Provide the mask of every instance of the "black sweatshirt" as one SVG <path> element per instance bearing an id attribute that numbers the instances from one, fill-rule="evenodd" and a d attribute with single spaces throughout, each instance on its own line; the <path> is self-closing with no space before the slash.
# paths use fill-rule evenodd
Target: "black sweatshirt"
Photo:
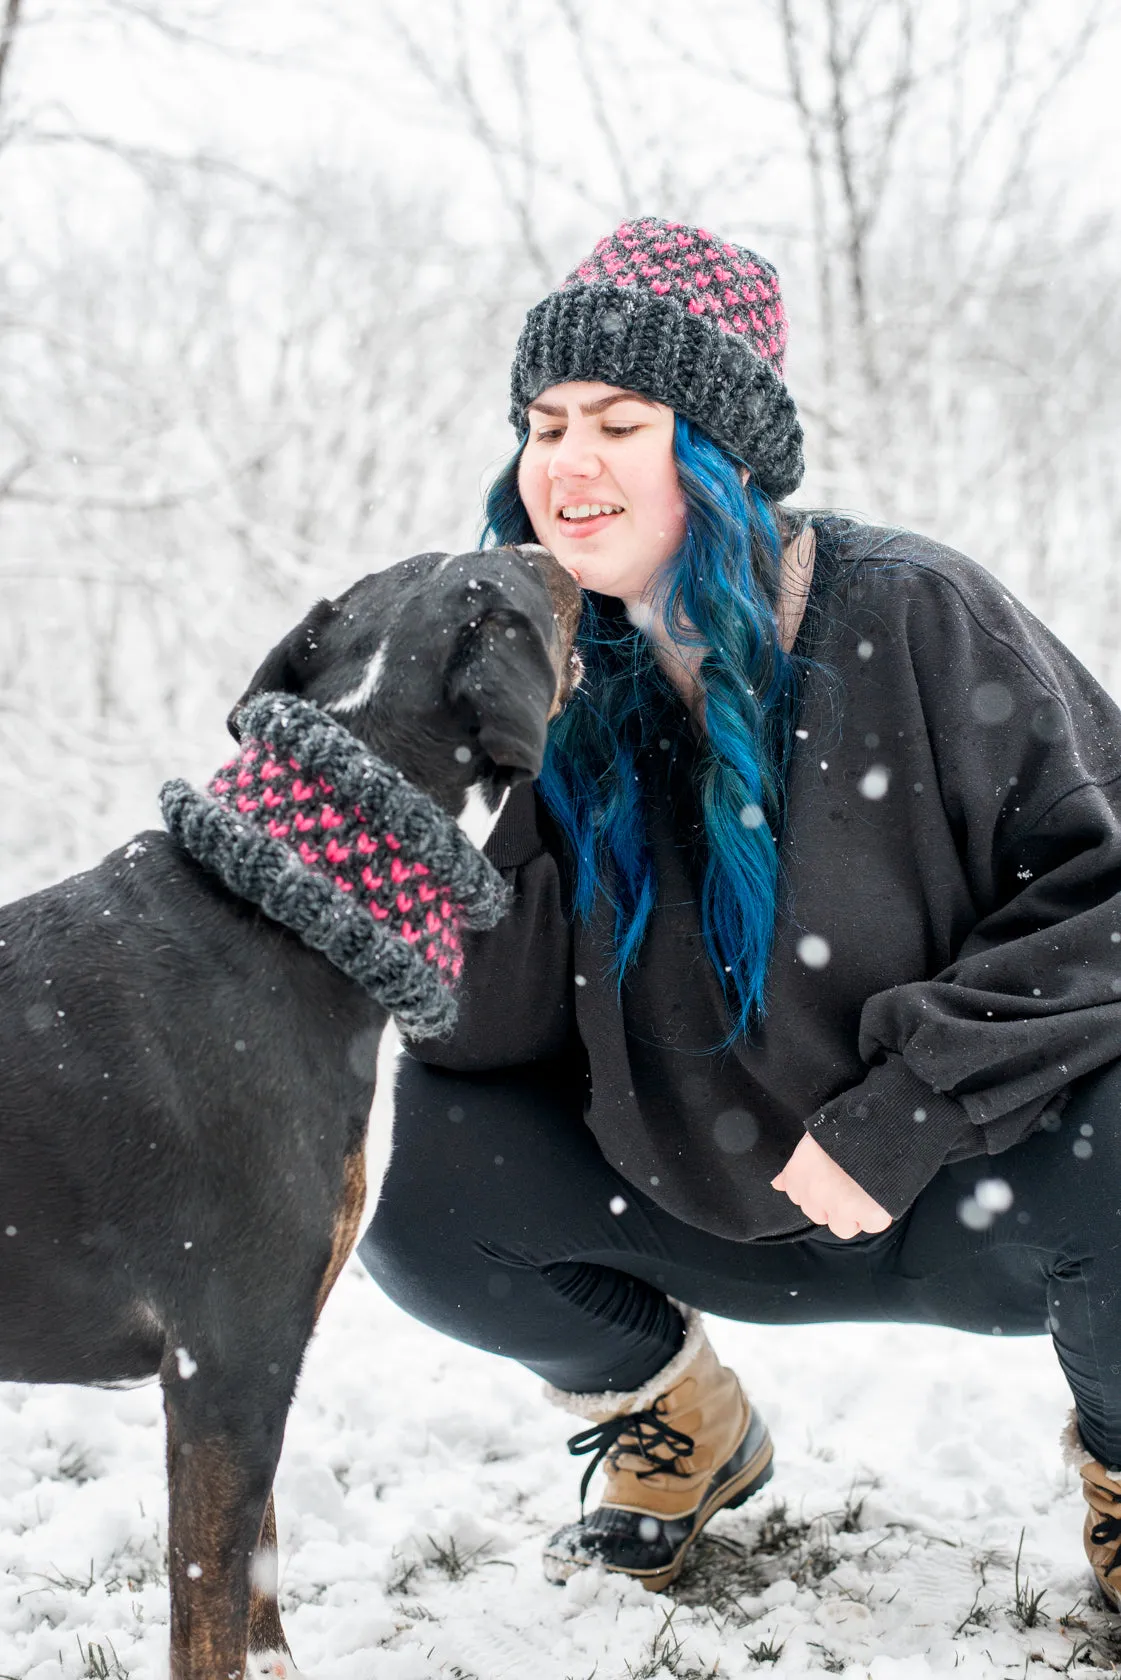
<path id="1" fill-rule="evenodd" d="M 687 713 L 640 760 L 659 886 L 647 937 L 618 999 L 610 960 L 612 913 L 602 905 L 589 925 L 568 922 L 565 848 L 531 788 L 516 789 L 486 849 L 517 887 L 515 909 L 496 930 L 471 938 L 456 1036 L 409 1047 L 424 1060 L 466 1072 L 585 1053 L 590 1077 L 587 1121 L 607 1157 L 631 1182 L 680 1219 L 734 1240 L 788 1239 L 810 1228 L 800 1210 L 769 1185 L 806 1131 L 894 1217 L 902 1213 L 945 1161 L 1008 1149 L 1059 1110 L 1071 1081 L 1121 1055 L 1121 712 L 1075 658 L 988 572 L 959 554 L 908 533 L 823 522 L 811 599 L 794 652 L 815 662 L 803 676 L 781 851 L 782 884 L 763 1024 L 721 1052 L 730 1017 L 700 933 L 698 835 L 703 837 L 692 772 L 696 743 Z"/>

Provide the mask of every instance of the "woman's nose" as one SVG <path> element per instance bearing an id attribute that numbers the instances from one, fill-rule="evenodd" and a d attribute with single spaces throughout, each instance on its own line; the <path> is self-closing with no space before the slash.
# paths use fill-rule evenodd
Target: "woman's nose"
<path id="1" fill-rule="evenodd" d="M 592 437 L 570 427 L 551 453 L 549 461 L 549 477 L 554 480 L 597 476 L 600 470 L 600 461 Z"/>

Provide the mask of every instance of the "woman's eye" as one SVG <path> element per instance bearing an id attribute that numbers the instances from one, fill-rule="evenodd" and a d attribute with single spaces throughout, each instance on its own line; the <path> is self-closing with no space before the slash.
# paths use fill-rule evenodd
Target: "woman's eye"
<path id="1" fill-rule="evenodd" d="M 536 441 L 552 441 L 562 435 L 562 430 L 559 428 L 551 428 L 547 429 L 540 429 L 535 434 Z"/>
<path id="2" fill-rule="evenodd" d="M 605 426 L 604 430 L 607 435 L 614 437 L 620 437 L 630 435 L 636 432 L 639 428 L 638 423 L 627 426 Z"/>

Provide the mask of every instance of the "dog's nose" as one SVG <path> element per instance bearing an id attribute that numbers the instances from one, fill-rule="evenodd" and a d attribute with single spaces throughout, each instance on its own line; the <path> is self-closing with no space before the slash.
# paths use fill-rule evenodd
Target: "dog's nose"
<path id="1" fill-rule="evenodd" d="M 559 663 L 557 691 L 549 715 L 550 720 L 559 714 L 582 679 L 584 672 L 583 662 L 574 644 L 582 609 L 582 593 L 569 573 L 549 550 L 537 544 L 518 545 L 520 552 L 533 560 L 540 568 L 550 596 L 557 630 Z"/>
<path id="2" fill-rule="evenodd" d="M 563 658 L 566 662 L 572 648 L 581 611 L 581 592 L 569 573 L 546 547 L 534 543 L 516 544 L 518 552 L 539 565 L 551 598 L 561 640 Z"/>

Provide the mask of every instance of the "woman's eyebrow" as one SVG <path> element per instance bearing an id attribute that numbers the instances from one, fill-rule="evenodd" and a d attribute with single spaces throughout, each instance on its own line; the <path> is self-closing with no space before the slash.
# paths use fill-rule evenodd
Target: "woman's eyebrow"
<path id="1" fill-rule="evenodd" d="M 614 404 L 625 401 L 636 401 L 652 407 L 658 406 L 652 400 L 638 393 L 626 392 L 618 392 L 580 406 L 580 412 L 586 416 L 598 415 Z M 567 413 L 566 408 L 546 403 L 535 399 L 528 404 L 528 410 L 535 410 L 550 417 L 565 418 Z"/>

